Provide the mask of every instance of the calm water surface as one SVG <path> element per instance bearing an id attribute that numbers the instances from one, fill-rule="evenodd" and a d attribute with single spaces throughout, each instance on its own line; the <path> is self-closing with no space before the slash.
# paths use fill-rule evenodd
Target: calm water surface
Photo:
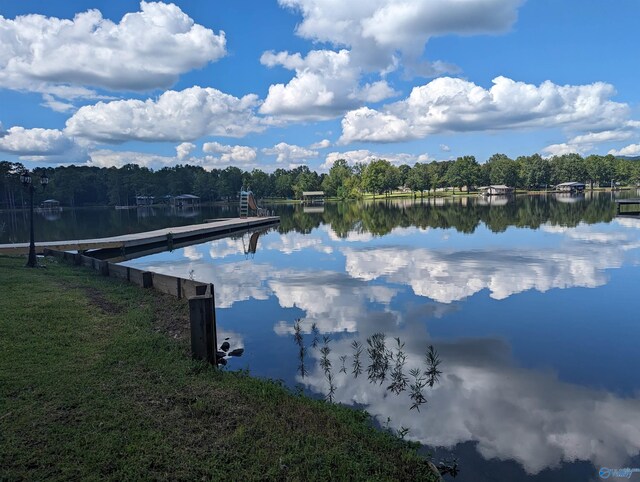
<path id="1" fill-rule="evenodd" d="M 439 205 L 416 202 L 327 204 L 322 212 L 306 212 L 300 207 L 279 207 L 282 223 L 278 229 L 260 234 L 255 254 L 249 249 L 250 233 L 128 261 L 127 265 L 215 283 L 219 337 L 229 337 L 232 348 L 245 347 L 243 357 L 230 359 L 228 368 L 248 368 L 253 375 L 282 379 L 289 387 L 301 386 L 314 397 L 332 395 L 337 402 L 362 406 L 391 430 L 409 429 L 405 437 L 420 442 L 439 459 L 456 456 L 462 471 L 456 480 L 599 480 L 599 468 L 640 467 L 640 319 L 640 219 L 617 218 L 610 194 L 589 198 L 522 197 L 508 201 L 495 199 L 488 203 L 476 199 L 439 201 Z M 396 394 L 387 389 L 390 380 L 372 383 L 367 375 L 366 340 L 377 332 L 386 334 L 386 348 L 394 352 L 397 336 L 404 345 L 406 376 L 412 368 L 424 369 L 427 346 L 434 345 L 442 359 L 440 383 L 422 390 L 427 402 L 411 411 L 410 389 Z M 353 377 L 354 340 L 363 346 L 363 374 Z M 293 339 L 298 318 L 304 353 Z M 331 365 L 331 381 L 327 376 L 327 360 Z"/>
<path id="2" fill-rule="evenodd" d="M 166 227 L 200 223 L 206 219 L 220 217 L 234 217 L 238 215 L 237 207 L 223 206 L 195 209 L 179 209 L 167 207 L 145 207 L 127 210 L 117 210 L 113 207 L 95 208 L 63 208 L 59 210 L 40 210 L 35 213 L 34 224 L 36 240 L 45 240 L 49 241 L 99 238 L 154 230 Z M 29 242 L 29 210 L 19 210 L 17 211 L 0 211 L 0 244 L 24 242 Z"/>

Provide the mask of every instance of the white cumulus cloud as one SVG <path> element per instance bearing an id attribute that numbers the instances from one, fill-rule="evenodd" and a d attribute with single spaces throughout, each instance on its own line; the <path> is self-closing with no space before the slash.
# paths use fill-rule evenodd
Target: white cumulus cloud
<path id="1" fill-rule="evenodd" d="M 631 144 L 627 146 L 618 150 L 614 149 L 611 150 L 607 153 L 617 156 L 640 156 L 640 144 Z"/>
<path id="2" fill-rule="evenodd" d="M 127 164 L 135 164 L 144 167 L 155 169 L 173 165 L 177 162 L 175 157 L 132 151 L 117 151 L 106 149 L 99 149 L 89 153 L 89 158 L 88 165 L 99 167 L 121 167 Z"/>
<path id="3" fill-rule="evenodd" d="M 320 168 L 324 170 L 329 170 L 338 159 L 345 159 L 349 164 L 353 165 L 357 163 L 362 163 L 366 164 L 372 161 L 380 159 L 384 159 L 395 165 L 407 164 L 412 165 L 418 162 L 427 162 L 431 160 L 429 154 L 420 154 L 420 155 L 405 153 L 378 153 L 365 149 L 346 151 L 341 152 L 337 151 L 329 153 L 326 157 Z"/>
<path id="4" fill-rule="evenodd" d="M 4 135 L 0 136 L 0 151 L 6 152 L 23 156 L 41 156 L 61 154 L 70 150 L 75 146 L 74 141 L 59 130 L 36 128 L 28 129 L 18 126 L 13 126 Z"/>
<path id="5" fill-rule="evenodd" d="M 627 140 L 637 135 L 635 132 L 639 126 L 639 121 L 629 120 L 618 127 L 614 129 L 595 132 L 589 132 L 575 136 L 563 143 L 553 144 L 544 148 L 543 152 L 550 155 L 559 155 L 573 153 L 585 154 L 593 150 L 596 145 L 604 143 Z M 614 153 L 617 151 L 613 150 L 608 153 Z"/>
<path id="6" fill-rule="evenodd" d="M 0 124 L 0 152 L 4 152 L 18 156 L 21 161 L 31 161 L 35 162 L 67 164 L 84 162 L 88 159 L 87 154 L 87 143 L 80 143 L 59 130 L 55 129 L 32 128 L 28 129 L 20 126 L 11 127 L 8 131 L 3 131 Z"/>
<path id="7" fill-rule="evenodd" d="M 394 142 L 423 138 L 436 133 L 498 130 L 516 128 L 557 127 L 583 128 L 604 130 L 613 129 L 626 121 L 630 110 L 628 105 L 609 100 L 616 93 L 612 85 L 600 82 L 578 86 L 566 85 L 562 86 L 546 81 L 538 86 L 515 81 L 501 76 L 494 79 L 492 87 L 487 89 L 460 78 L 442 77 L 421 86 L 415 87 L 407 99 L 386 106 L 381 111 L 365 107 L 348 112 L 342 120 L 342 135 L 339 141 L 346 143 L 357 141 Z"/>
<path id="8" fill-rule="evenodd" d="M 206 153 L 218 154 L 218 156 L 207 156 L 206 158 L 207 162 L 215 164 L 250 163 L 254 162 L 257 157 L 257 149 L 252 147 L 239 145 L 224 145 L 217 142 L 210 142 L 203 145 L 203 151 Z"/>
<path id="9" fill-rule="evenodd" d="M 422 53 L 427 42 L 431 37 L 452 34 L 466 35 L 503 33 L 509 30 L 517 18 L 517 10 L 524 1 L 520 0 L 355 0 L 347 2 L 337 2 L 333 0 L 279 0 L 280 5 L 299 11 L 304 18 L 297 28 L 298 35 L 315 41 L 328 42 L 336 46 L 345 46 L 351 49 L 357 64 L 372 70 L 392 70 L 397 67 L 399 54 L 414 64 Z M 422 67 L 424 74 L 442 73 L 452 69 L 442 62 L 436 62 Z"/>
<path id="10" fill-rule="evenodd" d="M 188 158 L 192 151 L 197 147 L 194 143 L 184 142 L 176 146 L 176 154 L 177 160 L 182 161 Z"/>
<path id="11" fill-rule="evenodd" d="M 259 132 L 265 128 L 254 114 L 254 109 L 258 104 L 257 96 L 251 94 L 238 98 L 213 88 L 204 88 L 195 86 L 181 91 L 166 90 L 157 100 L 152 99 L 142 100 L 132 99 L 98 103 L 94 105 L 81 107 L 66 123 L 65 132 L 71 135 L 108 143 L 118 143 L 131 140 L 148 141 L 192 141 L 202 136 L 211 135 L 240 137 L 252 132 Z"/>
<path id="12" fill-rule="evenodd" d="M 292 54 L 285 52 L 265 52 L 260 59 L 262 64 L 271 67 L 279 66 L 295 71 L 295 77 L 286 84 L 277 84 L 271 85 L 266 99 L 260 108 L 260 113 L 276 115 L 288 119 L 326 119 L 338 116 L 349 109 L 355 108 L 363 102 L 377 102 L 397 94 L 383 79 L 360 86 L 361 69 L 352 63 L 350 51 L 343 49 L 337 52 L 329 50 L 313 50 L 303 57 L 298 53 Z"/>
<path id="13" fill-rule="evenodd" d="M 196 23 L 175 4 L 142 1 L 138 12 L 126 13 L 118 24 L 104 18 L 100 11 L 94 9 L 79 13 L 72 19 L 62 19 L 32 14 L 9 19 L 0 16 L 0 42 L 3 47 L 0 53 L 0 86 L 11 89 L 41 92 L 68 99 L 80 96 L 92 96 L 92 91 L 78 89 L 72 86 L 88 86 L 116 90 L 146 90 L 171 86 L 181 74 L 200 67 L 225 55 L 225 32 L 216 33 Z M 62 109 L 63 105 L 51 103 L 52 108 Z"/>
<path id="14" fill-rule="evenodd" d="M 331 141 L 327 139 L 322 140 L 312 144 L 310 147 L 312 149 L 322 149 L 331 146 Z"/>
<path id="15" fill-rule="evenodd" d="M 303 147 L 295 145 L 292 145 L 282 142 L 275 145 L 271 148 L 263 148 L 262 152 L 267 155 L 272 156 L 276 156 L 276 162 L 283 162 L 313 158 L 318 157 L 318 152 L 313 150 L 307 149 Z"/>

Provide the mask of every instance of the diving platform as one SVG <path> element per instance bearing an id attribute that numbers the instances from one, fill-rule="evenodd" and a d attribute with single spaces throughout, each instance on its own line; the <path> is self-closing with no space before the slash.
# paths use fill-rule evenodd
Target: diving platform
<path id="1" fill-rule="evenodd" d="M 91 239 L 39 242 L 35 243 L 37 253 L 42 254 L 47 249 L 62 251 L 75 251 L 82 252 L 92 250 L 116 249 L 124 253 L 128 250 L 142 250 L 156 246 L 169 246 L 169 250 L 179 244 L 183 245 L 189 242 L 196 242 L 201 239 L 221 236 L 234 233 L 277 224 L 281 219 L 277 216 L 267 216 L 252 218 L 232 218 L 216 220 L 209 220 L 205 223 L 165 228 L 152 231 L 128 234 L 112 237 Z M 27 254 L 29 250 L 29 243 L 16 243 L 12 244 L 0 244 L 0 254 L 7 255 L 18 255 Z"/>

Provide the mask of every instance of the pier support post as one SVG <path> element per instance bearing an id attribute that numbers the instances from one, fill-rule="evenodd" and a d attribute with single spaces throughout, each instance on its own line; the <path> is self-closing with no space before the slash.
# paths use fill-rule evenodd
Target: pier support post
<path id="1" fill-rule="evenodd" d="M 217 349 L 215 316 L 214 305 L 213 284 L 209 293 L 202 295 L 195 296 L 189 299 L 189 305 L 191 336 L 191 344 L 192 358 L 200 360 L 205 360 L 216 367 L 216 353 Z"/>

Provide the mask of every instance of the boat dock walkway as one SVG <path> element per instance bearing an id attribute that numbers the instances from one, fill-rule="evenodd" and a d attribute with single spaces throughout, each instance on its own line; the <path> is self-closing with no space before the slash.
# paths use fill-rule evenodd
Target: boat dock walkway
<path id="1" fill-rule="evenodd" d="M 640 214 L 640 199 L 616 199 L 617 211 L 617 215 L 635 215 Z M 622 209 L 622 206 L 627 206 L 631 208 L 626 209 Z"/>
<path id="2" fill-rule="evenodd" d="M 216 220 L 208 220 L 204 223 L 191 225 L 172 227 L 151 231 L 104 238 L 60 241 L 36 242 L 36 252 L 41 255 L 46 248 L 61 251 L 76 251 L 80 252 L 98 249 L 120 249 L 123 253 L 128 249 L 140 249 L 144 247 L 161 244 L 167 245 L 171 248 L 175 244 L 207 237 L 234 233 L 275 224 L 279 222 L 279 217 L 275 216 L 247 218 L 232 218 Z M 12 244 L 0 244 L 0 254 L 9 255 L 16 255 L 27 254 L 29 249 L 29 243 L 16 243 Z"/>

